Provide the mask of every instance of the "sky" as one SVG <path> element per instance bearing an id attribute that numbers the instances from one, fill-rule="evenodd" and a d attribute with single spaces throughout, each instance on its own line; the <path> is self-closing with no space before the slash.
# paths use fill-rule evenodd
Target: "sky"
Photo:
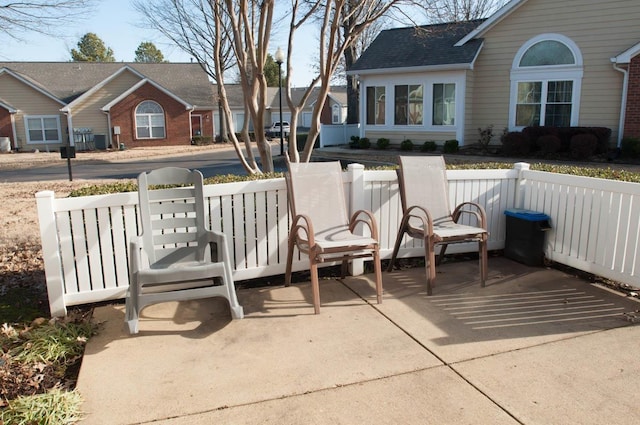
<path id="1" fill-rule="evenodd" d="M 84 21 L 64 29 L 64 36 L 58 37 L 46 36 L 34 33 L 23 33 L 21 41 L 1 39 L 0 61 L 71 61 L 71 49 L 76 48 L 79 40 L 88 32 L 94 32 L 102 39 L 106 46 L 112 48 L 116 61 L 133 62 L 135 55 L 135 51 L 142 41 L 151 41 L 160 49 L 167 61 L 174 62 L 190 62 L 191 57 L 170 43 L 152 30 L 140 28 L 141 18 L 131 5 L 129 0 L 101 0 L 93 14 Z M 313 59 L 313 49 L 299 49 L 302 51 L 295 52 L 292 61 L 296 64 L 292 74 L 292 87 L 302 87 L 307 85 L 313 77 L 312 65 Z M 286 34 L 274 33 L 270 43 L 271 54 L 275 54 L 278 47 L 286 48 Z M 317 44 L 312 34 L 301 33 L 297 38 L 299 45 Z"/>

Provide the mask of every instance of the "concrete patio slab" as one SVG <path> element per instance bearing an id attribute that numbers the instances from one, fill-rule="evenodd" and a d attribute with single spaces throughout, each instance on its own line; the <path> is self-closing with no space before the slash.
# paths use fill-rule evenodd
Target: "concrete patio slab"
<path id="1" fill-rule="evenodd" d="M 640 411 L 637 400 L 638 377 L 640 377 L 640 362 L 637 357 L 640 350 L 640 326 L 630 326 L 545 344 L 525 350 L 515 351 L 462 363 L 453 366 L 468 379 L 494 400 L 500 400 L 500 404 L 523 423 L 536 424 L 568 423 L 587 425 L 640 423 Z"/>
<path id="2" fill-rule="evenodd" d="M 446 363 L 453 363 L 529 347 L 599 331 L 629 325 L 622 314 L 640 309 L 640 304 L 636 300 L 602 288 L 555 269 L 530 267 L 499 257 L 489 260 L 489 279 L 485 288 L 479 286 L 477 261 L 447 262 L 438 267 L 438 273 L 432 297 L 426 295 L 424 267 L 384 273 L 384 304 L 374 306 L 395 323 Z M 372 290 L 361 278 L 348 277 L 344 282 L 358 293 L 369 295 Z"/>
<path id="3" fill-rule="evenodd" d="M 314 392 L 434 367 L 443 364 L 341 283 L 334 281 L 322 281 L 323 306 L 320 315 L 314 315 L 312 306 L 307 302 L 310 284 L 239 291 L 238 296 L 246 315 L 243 320 L 231 321 L 226 303 L 220 299 L 158 304 L 144 309 L 138 336 L 129 336 L 125 330 L 123 305 L 97 308 L 93 316 L 103 323 L 103 329 L 87 345 L 77 387 L 86 400 L 82 409 L 88 414 L 87 422 L 93 424 L 128 424 L 167 418 Z"/>
<path id="4" fill-rule="evenodd" d="M 640 303 L 557 270 L 529 267 L 496 257 L 489 260 L 490 278 L 487 288 L 479 288 L 476 261 L 445 264 L 440 267 L 434 296 L 426 297 L 423 268 L 383 274 L 385 292 L 383 304 L 376 304 L 371 275 L 321 281 L 321 314 L 313 315 L 309 282 L 288 287 L 276 286 L 238 290 L 246 317 L 232 322 L 226 301 L 217 299 L 155 305 L 144 310 L 138 335 L 129 337 L 124 325 L 124 305 L 96 307 L 93 317 L 102 322 L 102 329 L 87 345 L 77 387 L 84 399 L 85 424 L 207 424 L 211 423 L 346 424 L 452 423 L 461 424 L 640 423 L 640 413 L 634 408 L 636 380 L 639 373 L 640 327 L 623 320 L 623 313 L 639 310 Z"/>
<path id="5" fill-rule="evenodd" d="M 495 425 L 508 425 L 519 423 L 472 387 L 447 367 L 441 366 L 435 368 L 296 396 L 226 409 L 179 417 L 156 423 L 164 425 L 198 425 L 223 424 L 246 425 L 250 424 L 307 425 L 339 424 L 345 425 L 380 424 L 396 425 L 401 424 L 472 424 L 485 423 Z"/>

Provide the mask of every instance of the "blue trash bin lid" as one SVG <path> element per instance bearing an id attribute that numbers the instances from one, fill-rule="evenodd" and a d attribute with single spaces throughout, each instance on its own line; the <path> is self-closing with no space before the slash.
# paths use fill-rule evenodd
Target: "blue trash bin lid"
<path id="1" fill-rule="evenodd" d="M 534 221 L 534 222 L 550 220 L 550 218 L 547 214 L 530 210 L 522 209 L 512 208 L 510 209 L 506 209 L 504 212 L 505 215 L 509 216 L 528 221 Z"/>

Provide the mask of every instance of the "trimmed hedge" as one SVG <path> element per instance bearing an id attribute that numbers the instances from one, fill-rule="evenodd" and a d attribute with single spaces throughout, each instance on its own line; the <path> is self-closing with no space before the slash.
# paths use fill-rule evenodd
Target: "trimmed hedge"
<path id="1" fill-rule="evenodd" d="M 523 129 L 522 132 L 529 141 L 531 147 L 538 148 L 537 142 L 540 137 L 551 135 L 558 137 L 561 142 L 561 148 L 559 152 L 571 152 L 571 141 L 574 136 L 582 134 L 588 134 L 593 135 L 596 139 L 596 145 L 594 153 L 599 154 L 606 153 L 609 149 L 609 144 L 612 132 L 610 128 L 602 127 L 566 127 L 544 126 L 531 126 Z"/>
<path id="2" fill-rule="evenodd" d="M 531 147 L 530 139 L 522 132 L 508 132 L 502 136 L 501 140 L 503 145 L 503 154 L 507 156 L 515 156 L 526 155 L 530 153 Z"/>
<path id="3" fill-rule="evenodd" d="M 452 154 L 453 153 L 457 153 L 459 150 L 459 144 L 458 140 L 452 139 L 453 140 L 449 140 L 445 141 L 443 148 L 443 152 L 446 153 Z"/>
<path id="4" fill-rule="evenodd" d="M 640 139 L 636 138 L 626 137 L 621 140 L 621 153 L 624 157 L 633 159 L 640 158 Z"/>
<path id="5" fill-rule="evenodd" d="M 400 150 L 403 151 L 412 151 L 414 147 L 414 146 L 413 142 L 409 139 L 404 139 L 400 144 Z"/>
<path id="6" fill-rule="evenodd" d="M 435 141 L 425 141 L 420 150 L 423 152 L 433 152 L 437 150 L 437 145 Z"/>
<path id="7" fill-rule="evenodd" d="M 390 145 L 390 140 L 387 138 L 379 138 L 378 140 L 377 138 L 376 145 L 377 149 L 384 150 L 386 150 Z"/>

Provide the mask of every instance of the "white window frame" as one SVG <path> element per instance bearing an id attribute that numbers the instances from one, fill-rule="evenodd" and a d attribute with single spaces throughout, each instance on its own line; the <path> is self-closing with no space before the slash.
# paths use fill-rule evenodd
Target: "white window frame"
<path id="1" fill-rule="evenodd" d="M 429 126 L 434 129 L 441 129 L 446 131 L 450 129 L 455 129 L 458 122 L 458 107 L 459 103 L 458 88 L 458 84 L 449 81 L 445 82 L 435 81 L 430 84 L 430 94 L 429 99 L 430 103 Z M 435 91 L 435 85 L 440 85 L 447 86 L 445 85 L 454 85 L 454 105 L 455 105 L 453 118 L 454 124 L 434 124 L 433 120 L 433 116 L 434 108 L 433 108 L 435 97 L 434 93 Z"/>
<path id="2" fill-rule="evenodd" d="M 332 108 L 332 124 L 340 124 L 341 122 L 341 109 L 340 105 L 336 104 L 333 104 L 331 110 Z"/>
<path id="3" fill-rule="evenodd" d="M 392 122 L 395 127 L 403 127 L 420 128 L 424 128 L 425 124 L 425 88 L 424 83 L 420 82 L 408 83 L 400 82 L 402 83 L 393 83 L 392 88 L 393 98 L 391 99 L 393 104 L 392 109 Z M 415 86 L 421 87 L 423 91 L 422 108 L 422 122 L 418 124 L 409 123 L 410 97 L 411 92 L 410 87 Z M 396 88 L 402 86 L 407 86 L 407 99 L 406 105 L 407 124 L 395 124 L 396 118 L 396 107 L 398 106 L 396 103 Z"/>
<path id="4" fill-rule="evenodd" d="M 165 113 L 164 109 L 161 104 L 153 100 L 148 100 L 148 99 L 141 102 L 136 106 L 135 111 L 135 129 L 136 139 L 141 140 L 163 139 L 167 139 L 167 134 Z M 162 115 L 162 124 L 163 134 L 161 137 L 153 136 L 153 128 L 158 128 L 158 126 L 153 126 L 151 122 L 151 116 L 158 116 Z M 156 104 L 162 112 L 160 113 L 139 113 L 138 110 L 140 106 L 147 102 Z M 149 133 L 148 137 L 141 136 L 138 132 L 138 128 L 146 128 L 148 129 Z M 138 125 L 140 124 L 138 120 L 139 116 L 144 116 L 147 121 L 144 125 Z"/>
<path id="5" fill-rule="evenodd" d="M 583 59 L 579 48 L 572 40 L 565 36 L 560 34 L 546 33 L 532 38 L 523 44 L 516 54 L 512 63 L 510 93 L 509 118 L 509 131 L 521 131 L 525 126 L 516 126 L 516 115 L 518 88 L 518 82 L 542 82 L 542 91 L 540 119 L 540 125 L 544 123 L 547 101 L 546 103 L 548 82 L 559 81 L 572 81 L 573 85 L 572 96 L 570 126 L 577 126 L 579 122 L 579 111 L 583 70 Z M 556 41 L 562 43 L 570 49 L 575 59 L 575 63 L 570 65 L 529 66 L 520 68 L 520 61 L 529 48 L 542 41 Z"/>
<path id="6" fill-rule="evenodd" d="M 390 87 L 386 84 L 371 84 L 365 86 L 364 91 L 364 104 L 363 102 L 364 110 L 364 122 L 365 126 L 370 127 L 375 127 L 380 128 L 388 126 L 389 118 L 389 99 Z M 368 94 L 369 88 L 374 88 L 374 92 L 378 87 L 384 88 L 385 91 L 384 96 L 384 112 L 383 123 L 368 123 L 368 112 L 367 108 L 368 104 Z M 377 104 L 377 100 L 375 103 Z"/>
<path id="7" fill-rule="evenodd" d="M 24 122 L 27 144 L 46 144 L 55 143 L 59 144 L 63 142 L 62 138 L 62 134 L 59 115 L 24 115 Z M 42 140 L 31 140 L 29 125 L 29 119 L 40 119 L 42 126 Z M 44 133 L 46 129 L 44 125 L 44 119 L 56 119 L 56 130 L 58 135 L 56 140 L 46 140 Z"/>
<path id="8" fill-rule="evenodd" d="M 386 94 L 385 105 L 385 124 L 366 124 L 366 96 L 361 96 L 360 109 L 361 117 L 365 117 L 360 131 L 361 137 L 368 132 L 396 132 L 400 131 L 425 132 L 424 137 L 428 138 L 430 133 L 440 134 L 444 132 L 455 133 L 455 138 L 460 141 L 464 141 L 465 123 L 465 111 L 464 102 L 466 94 L 466 71 L 461 70 L 457 71 L 437 71 L 425 73 L 419 76 L 411 73 L 390 76 L 386 74 L 371 76 L 361 76 L 360 87 L 366 91 L 366 87 L 385 87 Z M 424 90 L 423 97 L 423 125 L 394 125 L 394 85 L 422 85 Z M 433 105 L 433 84 L 455 84 L 455 99 L 456 103 L 455 112 L 455 125 L 437 126 L 432 125 Z"/>

